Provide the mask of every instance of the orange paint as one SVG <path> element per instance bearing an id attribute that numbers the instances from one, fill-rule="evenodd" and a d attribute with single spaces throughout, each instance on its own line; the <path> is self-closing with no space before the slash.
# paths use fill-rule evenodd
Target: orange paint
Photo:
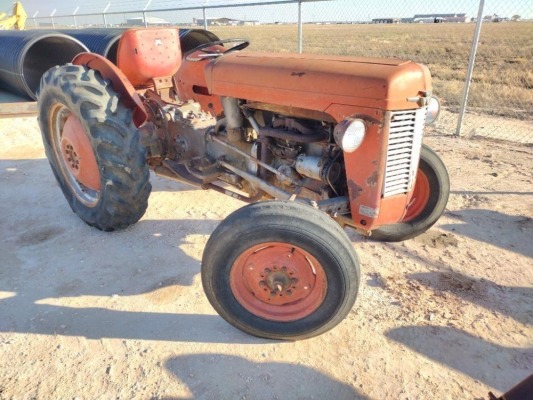
<path id="1" fill-rule="evenodd" d="M 86 187 L 92 190 L 99 191 L 101 188 L 99 168 L 89 139 L 80 121 L 74 114 L 70 114 L 67 119 L 62 130 L 61 145 L 61 154 L 63 158 L 64 164 L 75 178 Z"/>
<path id="2" fill-rule="evenodd" d="M 334 104 L 338 104 L 389 110 L 400 110 L 412 108 L 414 103 L 407 102 L 406 98 L 417 96 L 420 91 L 431 90 L 426 67 L 414 62 L 394 59 L 354 58 L 348 57 L 328 57 L 315 55 L 283 54 L 236 52 L 216 59 L 206 70 L 207 75 L 206 80 L 211 94 L 241 98 L 249 100 L 323 111 Z"/>
<path id="3" fill-rule="evenodd" d="M 117 53 L 117 65 L 135 88 L 152 86 L 152 79 L 160 77 L 169 77 L 174 75 L 178 71 L 181 61 L 181 50 L 179 40 L 179 32 L 177 28 L 161 28 L 147 29 L 144 28 L 140 29 L 131 29 L 124 32 L 120 40 Z"/>
<path id="4" fill-rule="evenodd" d="M 321 264 L 308 252 L 301 248 L 290 244 L 278 242 L 266 242 L 251 247 L 243 252 L 235 261 L 230 272 L 230 284 L 232 292 L 238 302 L 251 313 L 265 319 L 273 321 L 286 322 L 294 321 L 308 316 L 318 309 L 323 302 L 327 291 L 327 280 L 325 272 Z"/>
<path id="5" fill-rule="evenodd" d="M 394 59 L 335 57 L 312 55 L 236 52 L 200 61 L 182 60 L 177 30 L 172 28 L 127 30 L 124 34 L 119 45 L 117 62 L 124 74 L 97 58 L 91 59 L 91 66 L 100 71 L 137 109 L 136 113 L 145 113 L 133 87 L 150 87 L 152 78 L 171 75 L 180 101 L 197 101 L 204 110 L 216 116 L 224 114 L 219 97 L 226 96 L 244 100 L 248 103 L 262 104 L 264 109 L 280 109 L 291 115 L 290 109 L 297 110 L 296 116 L 306 115 L 323 116 L 322 120 L 339 122 L 348 117 L 362 118 L 365 122 L 367 130 L 363 144 L 354 153 L 344 154 L 350 203 L 354 224 L 364 230 L 369 231 L 382 225 L 396 223 L 404 217 L 413 192 L 382 198 L 389 128 L 388 111 L 410 110 L 419 106 L 411 99 L 431 91 L 431 76 L 426 66 L 409 61 Z M 213 46 L 212 50 L 225 50 L 220 46 Z"/>

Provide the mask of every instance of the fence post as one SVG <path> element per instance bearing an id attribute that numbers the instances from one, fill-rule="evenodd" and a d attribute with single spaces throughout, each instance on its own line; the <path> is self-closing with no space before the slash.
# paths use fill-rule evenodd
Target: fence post
<path id="1" fill-rule="evenodd" d="M 469 91 L 473 72 L 481 28 L 482 24 L 484 4 L 484 0 L 480 0 L 477 18 L 475 31 L 469 61 L 466 80 L 460 110 L 458 121 L 456 129 L 456 136 L 460 136 L 465 112 L 467 104 Z"/>
<path id="2" fill-rule="evenodd" d="M 52 28 L 55 28 L 54 14 L 55 14 L 57 10 L 55 8 L 51 14 L 50 14 L 52 26 Z"/>
<path id="3" fill-rule="evenodd" d="M 78 5 L 77 7 L 74 11 L 72 15 L 73 15 L 73 18 L 75 29 L 78 29 L 77 21 L 76 16 L 77 11 L 78 13 L 79 7 Z"/>
<path id="4" fill-rule="evenodd" d="M 298 53 L 302 54 L 303 46 L 303 38 L 302 19 L 302 13 L 301 15 L 302 9 L 302 0 L 298 0 Z"/>
<path id="5" fill-rule="evenodd" d="M 39 11 L 36 11 L 33 16 L 34 27 L 37 28 L 36 19 L 37 14 L 38 16 Z"/>
<path id="6" fill-rule="evenodd" d="M 103 14 L 104 27 L 107 28 L 107 25 L 106 14 L 105 14 L 109 7 L 110 7 L 111 3 L 108 3 L 104 10 L 103 9 L 102 16 Z"/>
<path id="7" fill-rule="evenodd" d="M 204 30 L 207 30 L 207 24 L 206 13 L 206 9 L 207 8 L 203 7 L 203 24 Z"/>
<path id="8" fill-rule="evenodd" d="M 148 22 L 146 16 L 146 11 L 150 4 L 151 4 L 152 0 L 149 0 L 146 4 L 144 8 L 143 9 L 143 13 L 142 11 L 143 16 L 143 20 L 145 28 L 149 27 L 148 26 Z"/>

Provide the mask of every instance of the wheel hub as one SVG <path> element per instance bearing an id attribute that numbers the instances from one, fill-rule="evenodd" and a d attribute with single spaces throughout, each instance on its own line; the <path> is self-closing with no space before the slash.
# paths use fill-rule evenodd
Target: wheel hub
<path id="1" fill-rule="evenodd" d="M 95 191 L 99 191 L 101 187 L 100 180 L 100 175 L 95 155 L 94 154 L 91 143 L 85 132 L 80 120 L 71 113 L 65 121 L 61 134 L 61 155 L 65 165 L 68 170 L 75 178 L 79 182 L 86 187 Z"/>
<path id="2" fill-rule="evenodd" d="M 303 249 L 282 243 L 269 243 L 255 246 L 242 253 L 235 262 L 230 275 L 230 282 L 232 290 L 238 302 L 249 311 L 263 318 L 276 321 L 290 321 L 302 318 L 314 312 L 320 305 L 324 299 L 327 287 L 325 274 L 323 268 L 314 257 Z"/>
<path id="3" fill-rule="evenodd" d="M 266 276 L 265 280 L 259 282 L 259 286 L 266 284 L 269 289 L 275 293 L 284 291 L 288 294 L 290 294 L 291 279 L 286 272 L 286 267 L 281 267 L 285 270 L 277 271 L 271 271 L 270 269 L 266 269 L 264 272 Z"/>

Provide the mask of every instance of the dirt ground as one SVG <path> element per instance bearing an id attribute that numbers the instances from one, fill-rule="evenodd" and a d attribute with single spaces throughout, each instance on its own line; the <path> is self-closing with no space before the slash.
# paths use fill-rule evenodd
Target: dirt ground
<path id="1" fill-rule="evenodd" d="M 217 193 L 195 190 L 155 176 L 148 211 L 139 223 L 121 232 L 103 233 L 84 224 L 69 208 L 56 183 L 43 152 L 39 131 L 34 118 L 0 120 L 0 399 L 462 399 L 486 399 L 488 392 L 502 393 L 533 372 L 533 147 L 434 135 L 424 140 L 444 158 L 451 176 L 452 192 L 446 213 L 434 228 L 416 239 L 397 244 L 379 244 L 348 231 L 363 265 L 361 289 L 355 306 L 345 321 L 325 335 L 299 342 L 270 341 L 251 337 L 231 327 L 215 313 L 202 292 L 199 273 L 202 251 L 210 233 L 223 218 L 243 204 Z"/>

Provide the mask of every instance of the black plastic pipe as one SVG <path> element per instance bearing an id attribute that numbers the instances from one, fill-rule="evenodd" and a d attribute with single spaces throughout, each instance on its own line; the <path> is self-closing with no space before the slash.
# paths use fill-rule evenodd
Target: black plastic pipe
<path id="1" fill-rule="evenodd" d="M 85 45 L 92 52 L 103 56 L 116 65 L 117 53 L 119 41 L 125 29 L 117 28 L 91 28 L 87 29 L 77 29 L 59 30 L 59 32 L 63 33 L 75 38 Z"/>
<path id="2" fill-rule="evenodd" d="M 76 39 L 67 35 L 53 31 L 41 30 L 30 30 L 28 31 L 0 31 L 0 89 L 29 98 L 35 99 L 42 75 L 53 66 L 69 63 L 79 53 L 88 51 L 87 47 Z"/>
<path id="3" fill-rule="evenodd" d="M 57 31 L 71 36 L 77 39 L 89 48 L 90 51 L 101 55 L 105 57 L 116 65 L 117 63 L 117 53 L 120 37 L 127 28 L 90 28 L 86 29 L 63 29 Z M 200 29 L 185 29 L 181 28 L 179 31 L 180 45 L 182 54 L 183 54 L 202 44 L 220 40 L 214 33 Z"/>
<path id="4" fill-rule="evenodd" d="M 185 29 L 181 28 L 183 29 L 179 29 L 179 33 L 180 43 L 182 55 L 202 44 L 214 42 L 221 40 L 214 33 L 201 29 Z"/>

